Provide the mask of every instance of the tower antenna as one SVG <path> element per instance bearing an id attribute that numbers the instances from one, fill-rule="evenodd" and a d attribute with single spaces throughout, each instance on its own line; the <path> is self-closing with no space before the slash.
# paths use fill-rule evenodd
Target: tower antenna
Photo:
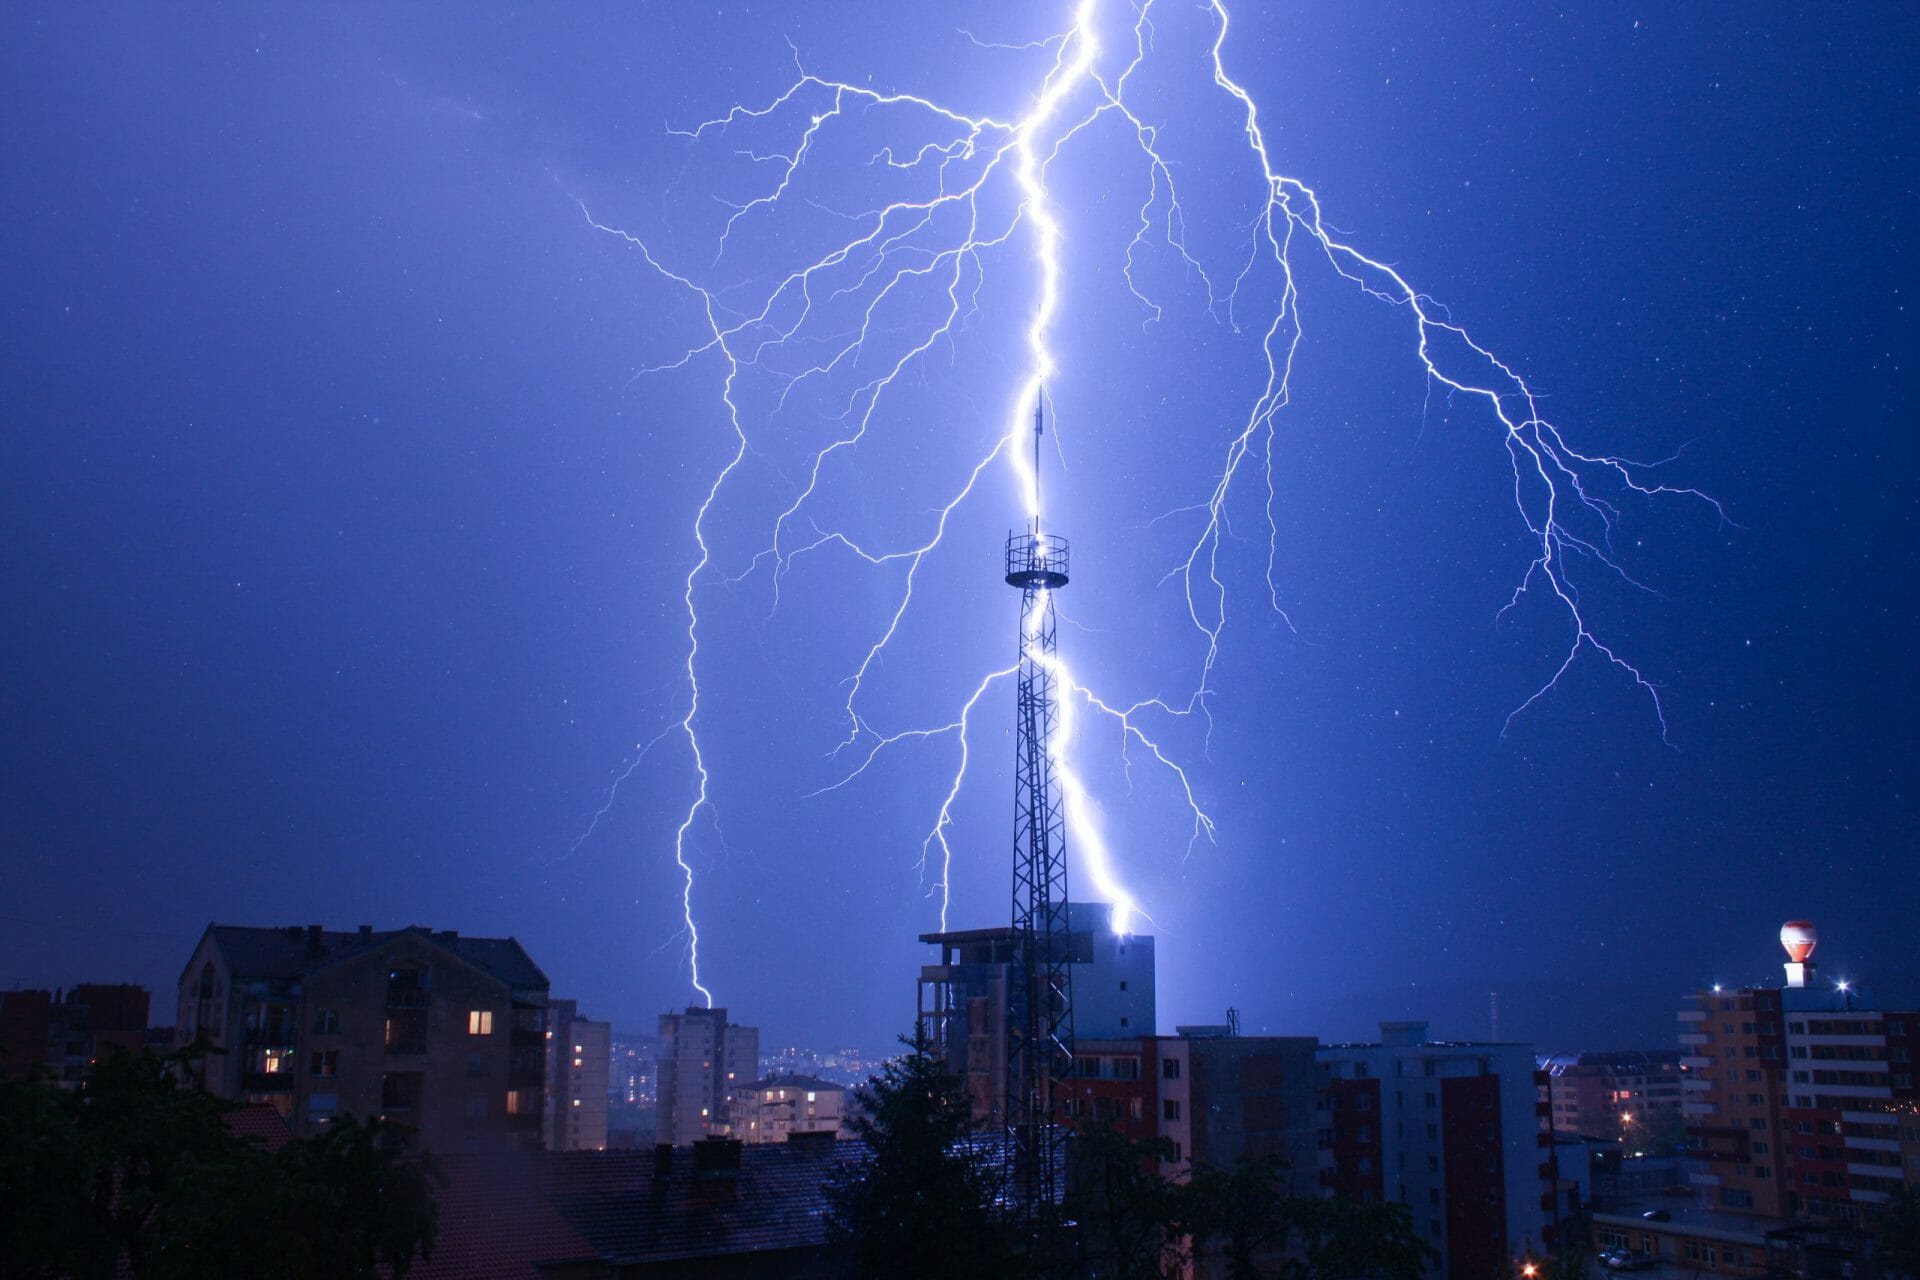
<path id="1" fill-rule="evenodd" d="M 1022 592 L 1016 713 L 1015 830 L 1011 914 L 1012 952 L 1007 994 L 1005 1171 L 1010 1205 L 1026 1224 L 1037 1226 L 1058 1207 L 1062 1187 L 1064 1144 L 1056 1113 L 1070 1098 L 1074 1061 L 1070 974 L 1071 945 L 1062 796 L 1054 771 L 1051 740 L 1058 718 L 1054 593 L 1068 583 L 1069 547 L 1065 538 L 1043 531 L 1039 512 L 1040 456 L 1044 401 L 1041 391 L 1034 416 L 1034 510 L 1031 530 L 1008 535 L 1005 581 Z"/>

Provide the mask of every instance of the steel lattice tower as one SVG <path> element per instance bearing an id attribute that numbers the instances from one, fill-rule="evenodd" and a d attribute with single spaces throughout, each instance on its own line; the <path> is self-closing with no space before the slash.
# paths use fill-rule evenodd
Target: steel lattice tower
<path id="1" fill-rule="evenodd" d="M 1005 581 L 1022 592 L 1016 720 L 1015 835 L 1012 887 L 1013 961 L 1008 981 L 1006 1175 L 1010 1207 L 1027 1222 L 1038 1222 L 1058 1203 L 1064 1142 L 1055 1113 L 1071 1096 L 1070 1079 L 1074 1065 L 1064 821 L 1051 750 L 1058 715 L 1053 593 L 1068 584 L 1068 542 L 1042 530 L 1038 500 L 1043 401 L 1034 414 L 1035 516 L 1029 530 L 1008 536 Z"/>

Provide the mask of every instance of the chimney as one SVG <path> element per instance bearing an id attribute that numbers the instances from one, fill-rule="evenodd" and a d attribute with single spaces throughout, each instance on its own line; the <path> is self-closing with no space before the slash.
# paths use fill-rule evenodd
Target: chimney
<path id="1" fill-rule="evenodd" d="M 663 1183 L 671 1178 L 674 1148 L 672 1143 L 657 1143 L 654 1150 L 654 1180 Z"/>
<path id="2" fill-rule="evenodd" d="M 696 1182 L 737 1182 L 740 1169 L 742 1142 L 737 1139 L 717 1137 L 705 1137 L 694 1144 L 694 1177 Z"/>

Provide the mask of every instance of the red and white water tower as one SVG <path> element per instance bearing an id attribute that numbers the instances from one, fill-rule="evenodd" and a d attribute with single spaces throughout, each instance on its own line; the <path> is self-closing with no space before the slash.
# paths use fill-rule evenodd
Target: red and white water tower
<path id="1" fill-rule="evenodd" d="M 1786 985 L 1791 988 L 1804 988 L 1807 984 L 1807 979 L 1814 968 L 1810 958 L 1817 945 L 1818 935 L 1814 925 L 1809 921 L 1795 920 L 1784 923 L 1780 932 L 1780 940 L 1789 957 L 1789 962 L 1785 965 Z"/>

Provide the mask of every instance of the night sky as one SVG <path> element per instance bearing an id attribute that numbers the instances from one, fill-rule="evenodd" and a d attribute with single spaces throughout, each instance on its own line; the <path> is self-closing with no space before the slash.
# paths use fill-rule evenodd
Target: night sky
<path id="1" fill-rule="evenodd" d="M 685 741 L 669 733 L 610 796 L 641 746 L 686 714 L 684 589 L 698 504 L 735 447 L 714 358 L 647 375 L 703 340 L 699 308 L 602 222 L 640 236 L 663 263 L 745 297 L 876 199 L 875 153 L 927 141 L 897 118 L 824 131 L 789 202 L 744 214 L 715 262 L 730 211 L 768 191 L 767 151 L 796 144 L 810 107 L 695 142 L 671 132 L 780 95 L 795 69 L 1010 118 L 1028 105 L 1051 53 L 1014 48 L 1069 24 L 1060 5 L 28 6 L 12 9 L 0 62 L 7 159 L 0 185 L 0 657 L 0 986 L 144 982 L 167 1023 L 178 971 L 206 923 L 431 926 L 515 937 L 587 1014 L 637 1028 L 691 998 L 672 839 L 696 786 Z M 1408 319 L 1299 253 L 1304 339 L 1274 441 L 1275 613 L 1267 597 L 1264 478 L 1247 471 L 1231 499 L 1213 719 L 1153 722 L 1218 829 L 1196 847 L 1173 780 L 1092 720 L 1076 746 L 1116 860 L 1158 937 L 1161 1028 L 1240 1012 L 1247 1031 L 1359 1038 L 1380 1018 L 1428 1016 L 1438 1037 L 1485 1037 L 1496 991 L 1503 1035 L 1561 1049 L 1669 1045 L 1678 996 L 1699 983 L 1777 980 L 1782 919 L 1817 921 L 1824 973 L 1916 999 L 1916 712 L 1915 49 L 1915 5 L 1240 3 L 1223 57 L 1258 102 L 1275 164 L 1319 192 L 1329 224 L 1404 275 L 1528 380 L 1573 445 L 1667 464 L 1654 475 L 1720 500 L 1623 501 L 1613 547 L 1646 593 L 1575 565 L 1589 623 L 1660 687 L 1668 742 L 1646 694 L 1591 653 L 1501 733 L 1562 657 L 1567 623 L 1537 591 L 1499 620 L 1531 556 L 1496 422 L 1422 377 Z M 911 1021 L 921 933 L 939 922 L 919 854 L 958 755 L 952 736 L 900 744 L 846 787 L 844 683 L 898 605 L 903 574 L 829 547 L 774 575 L 752 563 L 868 366 L 808 382 L 775 413 L 770 366 L 741 391 L 752 450 L 708 514 L 713 566 L 700 581 L 702 740 L 713 802 L 688 832 L 705 982 L 765 1044 L 884 1046 Z M 1205 651 L 1171 582 L 1230 440 L 1259 390 L 1259 322 L 1227 311 L 1162 243 L 1141 253 L 1136 301 L 1123 271 L 1149 174 L 1130 132 L 1107 118 L 1064 148 L 1049 181 L 1065 236 L 1047 509 L 1075 552 L 1061 652 L 1110 701 L 1187 697 Z M 881 398 L 868 439 L 835 457 L 794 540 L 837 529 L 884 547 L 912 546 L 1005 425 L 1034 303 L 1030 245 L 985 252 L 974 310 Z M 1023 515 L 1011 472 L 996 464 L 958 509 L 862 699 L 878 730 L 938 726 L 1014 652 L 1018 598 L 1000 582 L 1000 542 Z M 1230 281 L 1259 195 L 1233 103 L 1211 85 L 1205 9 L 1161 8 L 1145 94 L 1180 182 L 1195 257 Z M 1004 923 L 1011 854 L 1012 688 L 983 698 L 954 824 L 953 925 Z M 876 353 L 931 314 L 906 296 L 877 321 Z"/>

